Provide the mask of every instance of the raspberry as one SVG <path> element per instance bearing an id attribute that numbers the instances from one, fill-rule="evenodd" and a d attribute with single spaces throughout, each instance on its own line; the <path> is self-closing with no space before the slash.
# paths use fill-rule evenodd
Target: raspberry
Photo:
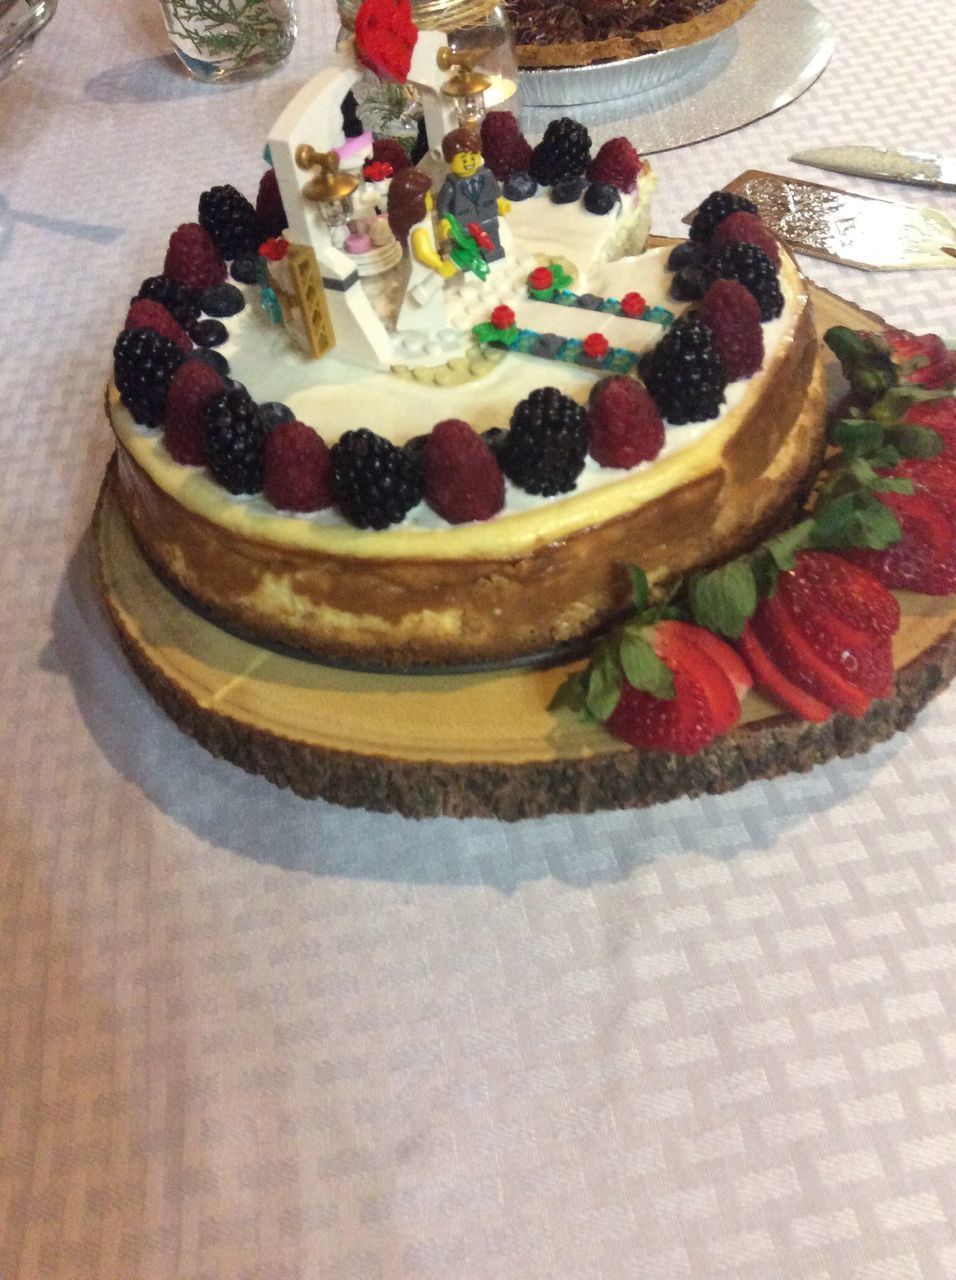
<path id="1" fill-rule="evenodd" d="M 259 493 L 263 484 L 264 446 L 268 428 L 258 408 L 243 386 L 233 386 L 206 402 L 203 411 L 203 448 L 206 462 L 214 478 L 232 494 Z"/>
<path id="2" fill-rule="evenodd" d="M 623 193 L 629 193 L 635 190 L 642 165 L 641 158 L 629 140 L 623 137 L 615 137 L 603 143 L 587 170 L 587 177 L 592 182 L 611 184 Z"/>
<path id="3" fill-rule="evenodd" d="M 492 111 L 487 113 L 481 124 L 480 131 L 483 158 L 498 180 L 503 183 L 514 174 L 528 172 L 531 166 L 532 149 L 522 133 L 516 117 L 510 111 Z"/>
<path id="4" fill-rule="evenodd" d="M 131 303 L 141 299 L 148 299 L 162 304 L 185 330 L 199 317 L 199 306 L 197 292 L 186 285 L 165 275 L 146 278 Z"/>
<path id="5" fill-rule="evenodd" d="M 768 321 L 781 314 L 784 301 L 775 267 L 763 249 L 755 245 L 744 243 L 736 243 L 717 249 L 711 256 L 709 270 L 712 278 L 736 279 L 754 295 L 759 305 L 761 320 Z"/>
<path id="6" fill-rule="evenodd" d="M 166 337 L 149 328 L 123 330 L 114 344 L 114 380 L 122 401 L 138 423 L 157 427 L 163 418 L 169 385 L 176 370 L 183 363 L 184 356 L 180 349 Z"/>
<path id="7" fill-rule="evenodd" d="M 262 239 L 280 237 L 288 224 L 275 170 L 270 166 L 263 172 L 258 188 L 255 212 Z M 257 246 L 250 245 L 246 252 L 252 252 Z M 236 254 L 232 257 L 237 257 L 242 255 Z"/>
<path id="8" fill-rule="evenodd" d="M 665 419 L 674 425 L 707 420 L 717 416 L 723 396 L 726 379 L 712 330 L 693 315 L 689 314 L 678 319 L 667 331 L 659 343 L 641 362 L 641 375 Z"/>
<path id="9" fill-rule="evenodd" d="M 306 512 L 318 511 L 331 505 L 333 499 L 331 475 L 331 453 L 323 440 L 310 426 L 296 420 L 281 422 L 272 428 L 266 439 L 264 458 L 264 495 L 278 509 Z"/>
<path id="10" fill-rule="evenodd" d="M 531 161 L 531 174 L 540 184 L 549 186 L 561 179 L 583 175 L 590 161 L 590 137 L 585 126 L 566 117 L 549 122 L 542 141 L 533 149 Z"/>
<path id="11" fill-rule="evenodd" d="M 715 191 L 706 197 L 699 207 L 691 224 L 689 235 L 692 241 L 707 243 L 717 225 L 733 213 L 741 211 L 757 214 L 757 206 L 747 198 L 725 191 Z"/>
<path id="12" fill-rule="evenodd" d="M 488 519 L 500 511 L 504 503 L 504 476 L 487 443 L 465 421 L 450 419 L 438 423 L 427 438 L 422 457 L 425 501 L 440 515 L 451 524 Z"/>
<path id="13" fill-rule="evenodd" d="M 659 410 L 645 387 L 633 379 L 625 376 L 605 378 L 596 384 L 591 396 L 588 414 L 588 442 L 590 455 L 603 467 L 629 468 L 656 457 L 664 443 L 664 426 Z"/>
<path id="14" fill-rule="evenodd" d="M 149 328 L 171 340 L 183 353 L 188 353 L 192 348 L 192 341 L 163 304 L 146 299 L 138 299 L 131 302 L 124 328 L 129 329 Z"/>
<path id="15" fill-rule="evenodd" d="M 164 441 L 169 452 L 178 463 L 200 466 L 205 464 L 203 439 L 203 409 L 210 400 L 224 390 L 223 378 L 212 368 L 199 360 L 188 360 L 176 371 L 170 384 L 164 418 L 165 428 Z"/>
<path id="16" fill-rule="evenodd" d="M 385 162 L 391 166 L 393 175 L 410 166 L 410 160 L 404 147 L 395 138 L 378 138 L 373 141 L 372 148 L 372 160 Z"/>
<path id="17" fill-rule="evenodd" d="M 331 452 L 333 488 L 338 506 L 349 521 L 361 528 L 383 529 L 404 519 L 408 512 L 420 501 L 422 494 L 421 471 L 414 461 L 384 438 L 367 429 L 349 430 L 333 446 Z"/>
<path id="18" fill-rule="evenodd" d="M 572 490 L 583 467 L 587 449 L 586 410 L 553 387 L 535 389 L 513 412 L 510 431 L 500 450 L 499 457 L 504 472 L 512 482 L 528 492 L 548 496 Z"/>
<path id="19" fill-rule="evenodd" d="M 228 260 L 256 249 L 264 238 L 260 228 L 256 210 L 248 200 L 230 184 L 212 188 L 201 195 L 199 201 L 198 221 L 211 237 L 222 256 Z"/>
<path id="20" fill-rule="evenodd" d="M 223 282 L 226 277 L 226 264 L 207 232 L 197 223 L 182 224 L 171 236 L 164 263 L 164 274 L 198 293 L 209 286 Z"/>
<path id="21" fill-rule="evenodd" d="M 717 225 L 711 237 L 710 244 L 715 247 L 737 243 L 748 243 L 761 247 L 778 269 L 781 261 L 779 242 L 757 215 L 744 211 L 738 211 L 729 215 Z"/>
<path id="22" fill-rule="evenodd" d="M 764 346 L 759 304 L 749 290 L 737 281 L 720 279 L 715 281 L 708 289 L 698 309 L 699 318 L 713 330 L 717 350 L 721 359 L 728 382 L 749 377 L 762 366 L 764 354 Z"/>

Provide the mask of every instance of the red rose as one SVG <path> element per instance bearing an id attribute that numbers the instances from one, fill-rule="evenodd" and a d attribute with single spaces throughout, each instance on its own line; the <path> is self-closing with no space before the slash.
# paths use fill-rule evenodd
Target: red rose
<path id="1" fill-rule="evenodd" d="M 289 245 L 285 238 L 276 237 L 265 241 L 259 248 L 259 255 L 264 257 L 271 261 L 280 261 L 288 254 Z"/>
<path id="2" fill-rule="evenodd" d="M 410 0 L 362 0 L 355 21 L 355 50 L 357 59 L 382 79 L 403 83 L 407 80 L 412 54 L 418 33 L 412 20 Z"/>
<path id="3" fill-rule="evenodd" d="M 553 283 L 553 273 L 549 268 L 541 266 L 535 269 L 531 272 L 528 278 L 528 284 L 531 289 L 538 291 L 542 291 L 552 287 Z"/>
<path id="4" fill-rule="evenodd" d="M 511 308 L 505 305 L 499 305 L 492 311 L 490 319 L 493 326 L 497 329 L 502 331 L 511 328 L 515 322 L 515 313 Z"/>
<path id="5" fill-rule="evenodd" d="M 376 182 L 382 181 L 393 176 L 393 168 L 391 164 L 385 161 L 377 160 L 373 160 L 365 165 L 363 169 L 363 175 L 367 181 Z"/>
<path id="6" fill-rule="evenodd" d="M 638 292 L 628 292 L 621 300 L 620 306 L 623 314 L 628 317 L 633 318 L 640 317 L 646 309 L 647 304 L 644 298 Z"/>
<path id="7" fill-rule="evenodd" d="M 592 332 L 584 338 L 582 345 L 582 349 L 585 355 L 591 358 L 598 359 L 602 358 L 607 352 L 609 348 L 609 344 L 608 340 L 604 335 L 597 332 Z"/>

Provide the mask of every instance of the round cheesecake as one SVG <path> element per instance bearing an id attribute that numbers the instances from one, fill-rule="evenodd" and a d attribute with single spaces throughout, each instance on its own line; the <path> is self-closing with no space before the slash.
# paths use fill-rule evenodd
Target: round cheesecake
<path id="1" fill-rule="evenodd" d="M 587 66 L 626 59 L 693 44 L 721 33 L 751 9 L 757 0 L 599 0 L 599 4 L 584 0 L 509 0 L 508 7 L 514 29 L 517 64 L 524 69 L 531 69 Z"/>
<path id="2" fill-rule="evenodd" d="M 765 363 L 751 379 L 729 384 L 717 418 L 667 429 L 664 448 L 655 460 L 625 471 L 602 467 L 589 458 L 573 492 L 540 499 L 507 484 L 505 509 L 488 521 L 449 526 L 422 502 L 401 523 L 383 531 L 353 528 L 333 508 L 308 516 L 275 511 L 261 495 L 234 498 L 200 468 L 181 466 L 169 456 L 161 434 L 136 424 L 111 387 L 107 404 L 119 447 L 119 496 L 126 516 L 148 560 L 215 618 L 251 637 L 292 646 L 317 657 L 388 667 L 448 666 L 519 658 L 590 636 L 627 608 L 631 592 L 628 565 L 639 564 L 657 587 L 691 570 L 727 559 L 786 519 L 817 469 L 822 452 L 825 389 L 807 285 L 786 253 L 779 273 L 785 309 L 764 327 Z M 471 381 L 449 385 L 351 369 L 333 360 L 309 361 L 299 355 L 248 306 L 225 348 L 232 372 L 259 401 L 281 399 L 330 444 L 347 430 L 367 426 L 401 445 L 447 417 L 463 418 L 479 431 L 506 424 L 515 405 L 537 387 L 553 386 L 584 404 L 598 375 L 584 368 L 508 353 Z M 667 249 L 590 267 L 586 285 L 598 292 L 638 290 L 649 301 L 668 299 Z M 662 330 L 641 320 L 617 321 L 632 328 L 634 350 L 654 345 Z"/>

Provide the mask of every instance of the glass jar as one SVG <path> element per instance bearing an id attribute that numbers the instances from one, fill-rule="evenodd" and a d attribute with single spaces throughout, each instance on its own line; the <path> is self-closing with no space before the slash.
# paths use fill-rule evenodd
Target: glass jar
<path id="1" fill-rule="evenodd" d="M 504 7 L 498 0 L 411 0 L 413 22 L 421 30 L 438 30 L 445 34 L 450 48 L 455 52 L 482 50 L 478 66 L 492 78 L 492 86 L 486 91 L 484 102 L 486 109 L 504 108 L 520 115 L 519 80 L 510 22 Z M 344 31 L 349 34 L 353 33 L 355 19 L 361 0 L 338 0 L 339 15 Z"/>
<path id="2" fill-rule="evenodd" d="M 294 0 L 161 0 L 166 29 L 179 58 L 191 75 L 205 82 L 244 80 L 266 74 L 284 63 L 291 52 L 297 33 Z"/>

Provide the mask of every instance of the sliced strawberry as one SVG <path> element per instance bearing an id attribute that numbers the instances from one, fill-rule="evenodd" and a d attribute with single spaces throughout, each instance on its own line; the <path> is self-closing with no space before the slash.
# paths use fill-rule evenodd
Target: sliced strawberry
<path id="1" fill-rule="evenodd" d="M 740 714 L 740 700 L 728 675 L 719 661 L 715 660 L 708 651 L 708 638 L 723 644 L 712 633 L 701 627 L 672 620 L 659 623 L 654 628 L 652 646 L 669 667 L 682 669 L 694 676 L 702 687 L 713 717 L 717 734 L 724 733 L 738 723 Z"/>
<path id="2" fill-rule="evenodd" d="M 915 491 L 927 493 L 946 514 L 952 525 L 956 526 L 956 457 L 946 457 L 941 455 L 930 459 L 906 459 L 887 475 L 912 479 Z"/>
<path id="3" fill-rule="evenodd" d="M 887 639 L 879 642 L 865 653 L 859 656 L 855 683 L 866 693 L 875 698 L 886 698 L 892 693 L 895 681 L 891 641 Z"/>
<path id="4" fill-rule="evenodd" d="M 784 708 L 803 719 L 816 722 L 822 722 L 828 719 L 831 713 L 830 707 L 807 693 L 789 680 L 775 664 L 758 639 L 750 623 L 746 623 L 737 644 L 740 652 L 753 675 L 756 685 L 770 698 Z"/>
<path id="5" fill-rule="evenodd" d="M 658 622 L 658 631 L 668 627 L 680 627 L 687 632 L 689 638 L 722 668 L 737 695 L 738 700 L 745 697 L 755 685 L 746 663 L 742 661 L 737 650 L 705 627 L 691 626 L 689 622 Z"/>
<path id="6" fill-rule="evenodd" d="M 814 697 L 837 709 L 852 715 L 863 715 L 869 706 L 870 697 L 821 657 L 802 635 L 782 598 L 778 595 L 760 602 L 752 622 L 757 637 L 775 663 L 789 679 Z"/>
<path id="7" fill-rule="evenodd" d="M 956 538 L 946 514 L 926 492 L 910 494 L 881 493 L 877 497 L 897 516 L 903 535 L 898 542 L 881 551 L 866 549 L 850 549 L 844 552 L 845 557 L 866 569 L 888 587 L 933 595 L 946 595 L 956 592 Z"/>
<path id="8" fill-rule="evenodd" d="M 792 611 L 823 613 L 848 625 L 853 630 L 842 633 L 851 644 L 851 636 L 859 635 L 858 644 L 865 644 L 864 637 L 885 638 L 894 635 L 900 624 L 900 611 L 898 603 L 885 587 L 872 576 L 839 555 L 821 551 L 801 551 L 798 556 L 794 570 L 779 576 L 778 585 Z"/>

